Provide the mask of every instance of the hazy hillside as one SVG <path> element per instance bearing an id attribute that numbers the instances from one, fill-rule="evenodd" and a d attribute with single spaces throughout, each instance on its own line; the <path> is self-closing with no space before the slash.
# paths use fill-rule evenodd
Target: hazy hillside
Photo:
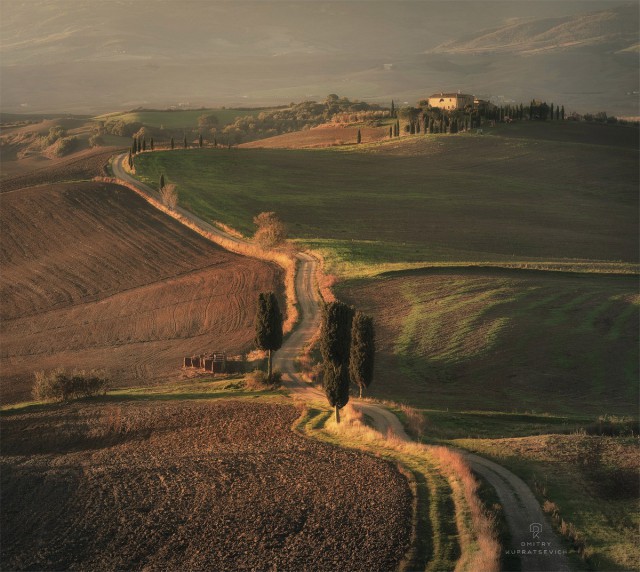
<path id="1" fill-rule="evenodd" d="M 638 6 L 603 0 L 552 3 L 540 0 L 521 2 L 450 1 L 239 2 L 157 1 L 152 4 L 130 0 L 92 1 L 37 0 L 0 3 L 0 62 L 2 111 L 96 113 L 137 107 L 271 105 L 325 97 L 329 92 L 376 102 L 401 101 L 413 102 L 435 91 L 461 89 L 485 96 L 515 100 L 537 97 L 564 103 L 568 110 L 587 111 L 605 110 L 610 113 L 637 115 L 638 52 L 628 48 L 638 44 Z M 557 45 L 582 47 L 569 50 L 550 49 Z"/>
<path id="2" fill-rule="evenodd" d="M 485 53 L 508 52 L 522 54 L 579 47 L 606 46 L 608 50 L 621 51 L 637 46 L 638 36 L 638 4 L 613 7 L 605 11 L 571 16 L 528 20 L 517 20 L 495 29 L 482 31 L 470 37 L 446 42 L 430 51 L 433 53 Z"/>

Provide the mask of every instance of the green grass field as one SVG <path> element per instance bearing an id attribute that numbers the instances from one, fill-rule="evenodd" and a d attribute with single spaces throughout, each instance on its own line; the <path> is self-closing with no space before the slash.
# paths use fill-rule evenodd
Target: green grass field
<path id="1" fill-rule="evenodd" d="M 209 108 L 211 109 L 184 110 L 170 111 L 155 110 L 153 111 L 136 111 L 120 113 L 111 113 L 96 117 L 94 119 L 103 121 L 115 119 L 121 120 L 127 123 L 141 123 L 146 126 L 161 129 L 194 129 L 198 127 L 198 118 L 204 114 L 213 114 L 218 118 L 220 127 L 234 122 L 236 118 L 248 115 L 257 115 L 265 109 L 249 109 L 245 110 L 233 109 Z"/>
<path id="2" fill-rule="evenodd" d="M 568 265 L 583 261 L 591 270 L 606 262 L 637 264 L 638 184 L 637 148 L 589 144 L 590 126 L 586 125 L 584 143 L 570 141 L 542 141 L 536 138 L 502 136 L 499 129 L 493 135 L 421 136 L 367 145 L 324 150 L 198 149 L 137 156 L 135 165 L 141 179 L 156 185 L 161 173 L 177 185 L 181 204 L 207 220 L 219 220 L 251 235 L 253 215 L 274 209 L 289 226 L 291 236 L 306 246 L 322 251 L 332 272 L 344 277 L 366 276 L 385 270 L 440 263 L 516 263 L 553 262 Z"/>
<path id="3" fill-rule="evenodd" d="M 371 389 L 371 395 L 432 409 L 481 410 L 508 412 L 550 412 L 569 415 L 611 413 L 636 415 L 638 399 L 638 311 L 640 307 L 636 277 L 611 276 L 518 270 L 469 268 L 451 269 L 444 268 L 388 275 L 372 279 L 350 280 L 337 285 L 338 296 L 373 316 L 377 325 L 378 346 L 375 385 Z"/>

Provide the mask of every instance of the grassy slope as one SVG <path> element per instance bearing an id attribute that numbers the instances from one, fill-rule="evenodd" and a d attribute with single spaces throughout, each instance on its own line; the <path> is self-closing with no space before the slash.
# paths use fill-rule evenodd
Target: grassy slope
<path id="1" fill-rule="evenodd" d="M 212 109 L 206 109 L 175 111 L 136 111 L 120 113 L 112 113 L 96 117 L 97 120 L 117 119 L 129 123 L 139 122 L 150 127 L 169 129 L 174 129 L 187 128 L 192 129 L 198 127 L 198 118 L 204 114 L 213 114 L 218 118 L 220 127 L 234 122 L 237 117 L 248 115 L 257 115 L 264 109 L 252 109 L 248 110 L 226 109 L 210 108 Z"/>
<path id="2" fill-rule="evenodd" d="M 637 262 L 638 248 L 636 239 L 638 170 L 636 149 L 561 141 L 548 142 L 530 138 L 503 137 L 498 130 L 495 136 L 423 136 L 339 150 L 194 150 L 142 155 L 135 160 L 140 177 L 155 184 L 162 173 L 178 185 L 181 203 L 205 218 L 218 220 L 251 234 L 253 215 L 265 210 L 275 210 L 289 224 L 291 234 L 307 246 L 324 251 L 332 271 L 344 276 L 362 276 L 382 270 L 439 262 L 498 262 L 503 263 L 543 261 L 610 261 Z M 585 141 L 589 140 L 591 126 L 585 125 Z"/>
<path id="3" fill-rule="evenodd" d="M 550 435 L 512 439 L 460 439 L 453 443 L 489 457 L 506 466 L 524 479 L 532 488 L 542 503 L 554 503 L 556 507 L 546 504 L 547 510 L 551 515 L 555 509 L 568 526 L 572 525 L 585 543 L 585 553 L 589 567 L 601 570 L 636 570 L 640 562 L 640 537 L 638 533 L 640 522 L 636 499 L 638 484 L 638 437 L 603 437 L 572 434 L 568 435 Z"/>
<path id="4" fill-rule="evenodd" d="M 495 269 L 435 269 L 430 271 L 343 282 L 337 288 L 339 297 L 373 315 L 378 325 L 377 383 L 370 389 L 373 395 L 382 398 L 407 401 L 419 407 L 481 410 L 554 412 L 564 414 L 635 413 L 638 400 L 638 309 L 637 278 Z"/>

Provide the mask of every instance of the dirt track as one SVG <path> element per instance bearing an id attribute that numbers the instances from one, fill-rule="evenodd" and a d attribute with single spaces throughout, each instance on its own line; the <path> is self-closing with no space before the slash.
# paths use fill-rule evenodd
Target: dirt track
<path id="1" fill-rule="evenodd" d="M 88 182 L 34 187 L 3 195 L 1 219 L 4 237 L 0 249 L 0 291 L 2 395 L 4 403 L 28 399 L 34 371 L 59 367 L 106 368 L 118 385 L 149 384 L 178 374 L 183 356 L 210 350 L 226 350 L 233 353 L 250 348 L 253 335 L 253 313 L 258 292 L 278 288 L 281 272 L 273 265 L 228 253 L 152 208 L 132 192 L 119 186 Z"/>
<path id="2" fill-rule="evenodd" d="M 289 429 L 299 413 L 291 406 L 235 402 L 199 403 L 186 401 L 170 403 L 71 404 L 25 414 L 3 414 L 2 465 L 2 569 L 75 570 L 206 570 L 393 571 L 409 545 L 411 496 L 407 482 L 392 464 L 355 451 L 348 451 L 300 437 Z"/>

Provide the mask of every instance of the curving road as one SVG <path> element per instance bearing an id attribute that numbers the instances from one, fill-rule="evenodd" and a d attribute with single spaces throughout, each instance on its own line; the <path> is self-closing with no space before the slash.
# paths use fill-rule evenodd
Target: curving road
<path id="1" fill-rule="evenodd" d="M 497 463 L 471 453 L 460 451 L 474 471 L 488 481 L 495 490 L 502 504 L 511 537 L 511 545 L 508 550 L 520 551 L 521 567 L 522 572 L 562 572 L 571 570 L 559 537 L 554 533 L 529 487 L 518 477 Z M 318 261 L 307 253 L 298 253 L 295 286 L 299 309 L 299 320 L 294 329 L 274 358 L 274 366 L 282 371 L 285 384 L 294 396 L 307 401 L 325 400 L 323 392 L 303 381 L 296 372 L 295 360 L 314 336 L 320 324 L 320 310 L 321 300 L 315 281 Z M 397 416 L 383 406 L 354 398 L 354 405 L 372 419 L 377 429 L 384 434 L 393 433 L 399 439 L 410 440 Z M 114 175 L 132 185 L 151 198 L 159 200 L 158 192 L 129 175 L 122 166 L 127 154 L 115 156 L 112 164 Z M 233 236 L 199 218 L 190 212 L 178 207 L 176 211 L 205 230 L 238 245 L 248 244 L 245 240 Z"/>

